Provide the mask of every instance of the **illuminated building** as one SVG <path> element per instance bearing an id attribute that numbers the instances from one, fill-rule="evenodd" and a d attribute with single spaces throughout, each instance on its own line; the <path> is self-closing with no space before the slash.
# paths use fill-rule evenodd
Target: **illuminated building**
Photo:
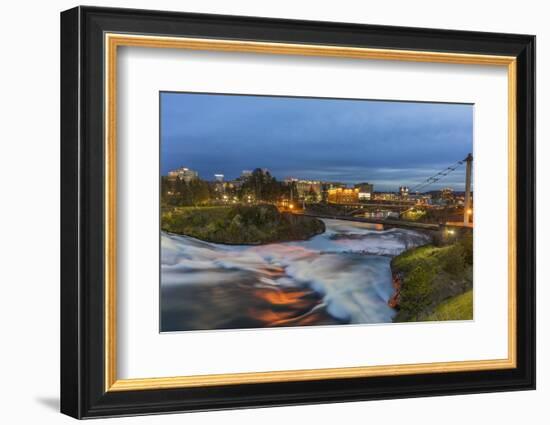
<path id="1" fill-rule="evenodd" d="M 218 198 L 222 197 L 224 201 L 226 201 L 227 203 L 228 197 L 226 193 L 225 195 L 226 189 L 229 185 L 228 183 L 224 182 L 224 175 L 222 174 L 214 174 L 215 181 L 214 179 L 213 186 L 214 190 L 217 194 Z"/>
<path id="2" fill-rule="evenodd" d="M 168 174 L 168 178 L 173 181 L 177 179 L 182 180 L 183 180 L 187 183 L 188 183 L 192 180 L 198 178 L 198 172 L 185 167 L 182 167 L 175 170 L 169 171 Z"/>
<path id="3" fill-rule="evenodd" d="M 374 198 L 375 200 L 384 201 L 394 201 L 398 200 L 398 196 L 394 193 L 390 192 L 376 192 L 378 193 L 374 194 Z"/>
<path id="4" fill-rule="evenodd" d="M 336 188 L 328 189 L 328 202 L 331 203 L 343 204 L 356 203 L 359 201 L 358 195 L 360 190 L 357 188 L 343 188 L 339 187 L 341 188 Z"/>
<path id="5" fill-rule="evenodd" d="M 453 189 L 449 187 L 448 187 L 441 190 L 441 198 L 448 200 L 452 200 L 454 196 L 453 195 Z"/>
<path id="6" fill-rule="evenodd" d="M 432 203 L 432 196 L 429 194 L 418 194 L 416 195 L 410 195 L 409 197 L 414 200 L 415 200 L 417 204 L 422 205 L 431 205 Z"/>
<path id="7" fill-rule="evenodd" d="M 321 181 L 303 180 L 296 180 L 295 183 L 296 188 L 299 198 L 306 199 L 316 202 L 320 200 L 321 196 Z"/>
<path id="8" fill-rule="evenodd" d="M 408 197 L 409 193 L 409 188 L 406 186 L 403 186 L 399 187 L 399 193 L 401 197 Z"/>
<path id="9" fill-rule="evenodd" d="M 253 170 L 242 170 L 241 175 L 238 179 L 245 180 L 249 178 L 252 177 L 253 174 L 258 172 L 259 171 L 263 176 L 269 175 L 269 170 L 266 168 L 257 168 Z"/>
<path id="10" fill-rule="evenodd" d="M 365 183 L 360 183 L 355 185 L 355 188 L 359 189 L 358 195 L 358 199 L 361 201 L 370 200 L 373 198 L 373 184 Z"/>
<path id="11" fill-rule="evenodd" d="M 344 188 L 347 186 L 343 183 L 337 182 L 322 182 L 321 185 L 321 198 L 323 202 L 328 202 L 328 196 L 329 190 L 339 188 Z"/>
<path id="12" fill-rule="evenodd" d="M 317 202 L 321 200 L 322 196 L 322 188 L 323 184 L 319 181 L 313 180 L 305 180 L 299 179 L 292 177 L 286 177 L 283 182 L 287 185 L 291 185 L 295 188 L 298 198 L 309 201 L 313 202 Z"/>

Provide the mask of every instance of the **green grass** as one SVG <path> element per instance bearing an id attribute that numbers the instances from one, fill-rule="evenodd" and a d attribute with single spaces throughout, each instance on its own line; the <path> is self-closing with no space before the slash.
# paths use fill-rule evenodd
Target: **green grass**
<path id="1" fill-rule="evenodd" d="M 435 311 L 424 320 L 431 321 L 465 320 L 473 320 L 473 290 L 470 290 L 460 295 L 456 296 L 444 301 L 436 307 Z"/>
<path id="2" fill-rule="evenodd" d="M 452 244 L 441 247 L 430 245 L 423 246 L 406 251 L 393 259 L 391 264 L 392 272 L 400 278 L 402 283 L 399 298 L 399 310 L 393 321 L 402 322 L 433 320 L 437 319 L 429 319 L 445 301 L 471 290 L 472 286 L 472 238 L 467 235 Z M 450 314 L 446 316 L 442 312 L 437 320 L 460 320 L 455 318 L 445 319 L 444 317 L 456 317 Z"/>
<path id="3" fill-rule="evenodd" d="M 432 263 L 435 265 L 436 260 L 434 255 L 441 249 L 431 245 L 426 245 L 406 251 L 394 258 L 392 264 L 395 270 L 403 272 L 410 272 L 421 262 Z"/>
<path id="4" fill-rule="evenodd" d="M 324 223 L 318 219 L 279 212 L 274 205 L 262 205 L 246 206 L 240 205 L 229 207 L 181 207 L 165 210 L 162 214 L 161 224 L 162 230 L 173 233 L 185 235 L 211 242 L 227 244 L 260 244 L 285 241 L 304 240 L 323 232 L 325 228 Z"/>
<path id="5" fill-rule="evenodd" d="M 440 268 L 452 274 L 460 274 L 466 266 L 468 261 L 462 243 L 458 242 L 454 244 L 442 247 L 438 247 L 431 245 L 422 246 L 405 252 L 394 258 L 392 265 L 395 269 L 406 273 L 413 270 L 421 264 L 431 269 Z"/>

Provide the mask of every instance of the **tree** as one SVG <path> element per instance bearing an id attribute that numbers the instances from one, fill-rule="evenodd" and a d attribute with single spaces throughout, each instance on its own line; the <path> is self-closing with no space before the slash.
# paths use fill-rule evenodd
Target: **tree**
<path id="1" fill-rule="evenodd" d="M 188 184 L 188 188 L 190 199 L 189 198 L 190 204 L 195 206 L 207 202 L 210 198 L 210 190 L 208 184 L 204 181 L 196 178 L 191 180 Z"/>
<path id="2" fill-rule="evenodd" d="M 161 176 L 161 204 L 164 205 L 171 205 L 173 201 L 174 191 L 175 191 L 174 186 L 174 182 L 169 179 L 165 176 Z"/>
<path id="3" fill-rule="evenodd" d="M 298 200 L 299 196 L 296 183 L 295 181 L 291 181 L 286 187 L 286 194 L 289 200 Z"/>
<path id="4" fill-rule="evenodd" d="M 471 232 L 467 232 L 459 242 L 462 247 L 463 251 L 463 256 L 465 264 L 470 265 L 474 264 L 473 263 L 473 235 Z"/>
<path id="5" fill-rule="evenodd" d="M 307 193 L 306 197 L 306 201 L 311 202 L 316 202 L 318 197 L 317 194 L 318 193 L 314 190 L 313 186 L 310 186 Z"/>
<path id="6" fill-rule="evenodd" d="M 250 174 L 243 183 L 240 189 L 240 197 L 244 200 L 250 195 L 257 201 L 274 202 L 279 198 L 282 192 L 282 185 L 267 171 L 257 168 Z"/>

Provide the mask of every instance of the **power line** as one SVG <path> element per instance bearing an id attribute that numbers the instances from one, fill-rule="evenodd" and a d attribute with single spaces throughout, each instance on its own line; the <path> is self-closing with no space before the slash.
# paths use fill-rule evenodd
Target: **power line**
<path id="1" fill-rule="evenodd" d="M 457 162 L 429 177 L 427 179 L 411 188 L 410 191 L 413 192 L 418 192 L 422 189 L 437 182 L 445 177 L 457 169 L 461 165 L 462 165 L 466 162 L 466 159 L 457 161 Z"/>

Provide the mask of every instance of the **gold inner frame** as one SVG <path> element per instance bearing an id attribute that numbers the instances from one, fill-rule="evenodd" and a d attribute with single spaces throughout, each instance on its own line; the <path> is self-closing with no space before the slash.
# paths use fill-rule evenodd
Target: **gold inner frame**
<path id="1" fill-rule="evenodd" d="M 121 391 L 261 383 L 362 377 L 491 370 L 515 368 L 517 363 L 516 354 L 516 255 L 517 251 L 516 236 L 516 57 L 504 56 L 349 47 L 208 39 L 153 36 L 105 33 L 105 53 L 105 233 L 105 391 Z M 116 271 L 117 260 L 116 223 L 116 183 L 117 51 L 118 46 L 240 52 L 272 54 L 337 57 L 347 58 L 501 66 L 507 67 L 508 77 L 508 305 L 508 357 L 504 359 L 463 361 L 315 369 L 203 375 L 122 379 L 117 379 Z"/>

